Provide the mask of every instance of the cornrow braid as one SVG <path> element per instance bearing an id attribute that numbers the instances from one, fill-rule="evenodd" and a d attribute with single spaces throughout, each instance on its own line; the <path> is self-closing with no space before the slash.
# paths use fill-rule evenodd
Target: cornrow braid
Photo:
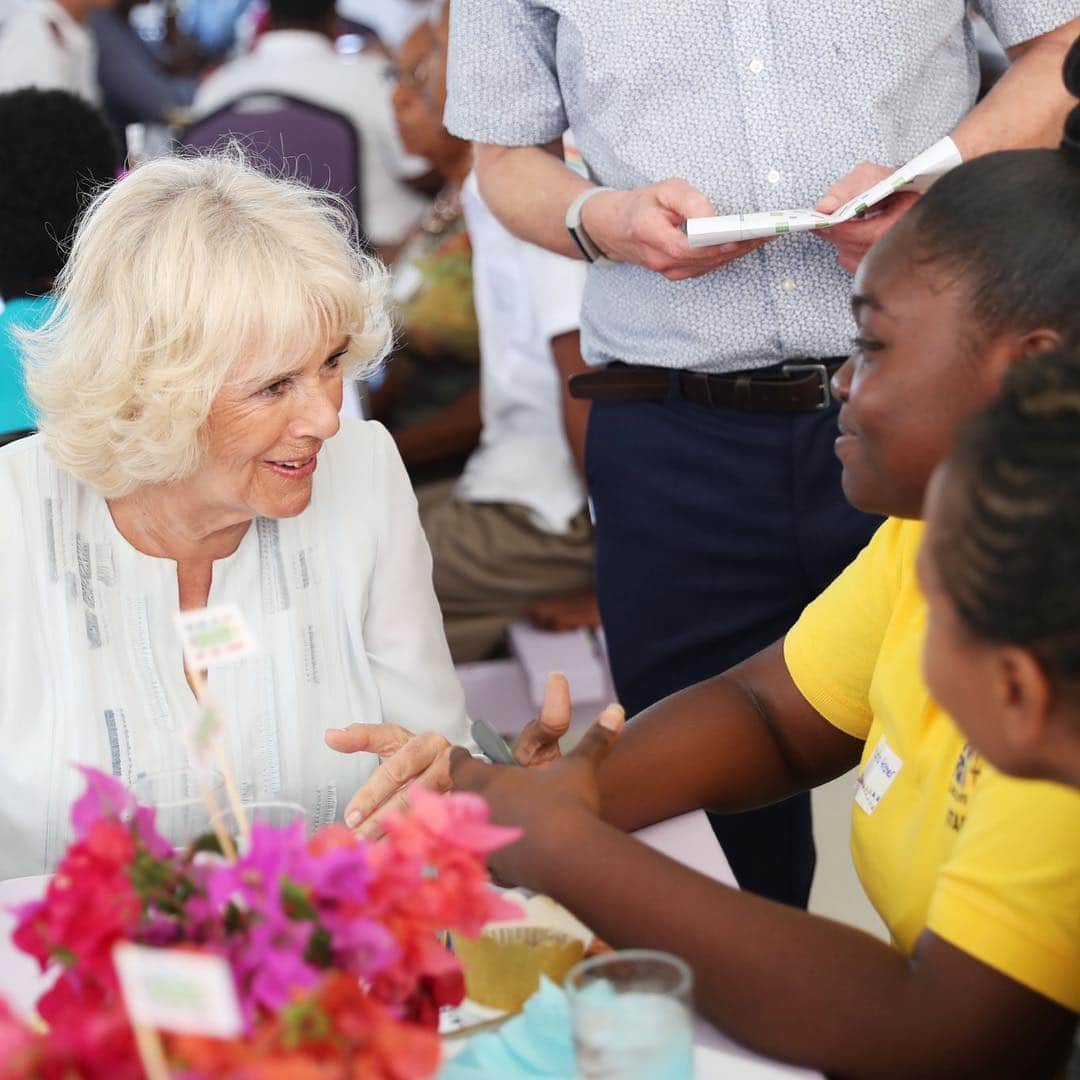
<path id="1" fill-rule="evenodd" d="M 948 499 L 934 533 L 933 558 L 943 587 L 965 625 L 981 639 L 1027 647 L 1041 660 L 1051 678 L 1067 681 L 1080 677 L 1080 364 L 1080 350 L 1073 349 L 1025 358 L 1007 374 L 1000 397 L 962 429 L 949 462 Z"/>

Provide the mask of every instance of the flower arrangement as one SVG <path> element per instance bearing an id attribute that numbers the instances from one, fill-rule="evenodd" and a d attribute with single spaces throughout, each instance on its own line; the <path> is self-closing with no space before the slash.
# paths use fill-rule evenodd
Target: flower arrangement
<path id="1" fill-rule="evenodd" d="M 249 848 L 233 863 L 211 854 L 176 851 L 155 832 L 153 812 L 111 777 L 84 767 L 87 788 L 71 810 L 75 837 L 42 898 L 19 909 L 14 943 L 58 976 L 36 1005 L 48 1032 L 35 1032 L 0 1005 L 0 1075 L 122 1080 L 143 1075 L 111 956 L 118 942 L 216 953 L 230 966 L 246 1027 L 243 1039 L 226 1041 L 191 1035 L 167 1035 L 164 1045 L 173 1076 L 214 1077 L 417 1080 L 432 1075 L 439 1065 L 438 1012 L 441 1005 L 461 1002 L 465 987 L 459 963 L 438 939 L 442 929 L 475 935 L 489 920 L 514 916 L 516 909 L 490 889 L 483 856 L 515 838 L 517 832 L 488 825 L 486 805 L 477 797 L 413 791 L 411 809 L 387 822 L 388 837 L 376 845 L 363 842 L 342 825 L 330 825 L 307 838 L 302 821 L 282 829 L 254 822 Z"/>

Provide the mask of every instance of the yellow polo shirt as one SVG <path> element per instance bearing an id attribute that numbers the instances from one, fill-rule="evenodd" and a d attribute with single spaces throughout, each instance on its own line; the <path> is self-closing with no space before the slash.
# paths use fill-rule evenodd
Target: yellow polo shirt
<path id="1" fill-rule="evenodd" d="M 922 524 L 889 519 L 845 572 L 807 609 L 785 639 L 784 654 L 792 678 L 808 701 L 832 724 L 865 743 L 852 811 L 852 848 L 856 869 L 867 893 L 900 950 L 909 955 L 924 927 L 1007 976 L 1080 1013 L 1080 792 L 1066 786 L 1006 777 L 978 756 L 948 716 L 931 699 L 921 676 L 921 654 L 927 607 L 916 582 L 915 559 L 923 529 Z"/>

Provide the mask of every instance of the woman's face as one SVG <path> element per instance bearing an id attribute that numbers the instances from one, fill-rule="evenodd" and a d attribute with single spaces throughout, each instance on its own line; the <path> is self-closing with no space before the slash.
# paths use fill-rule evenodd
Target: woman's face
<path id="1" fill-rule="evenodd" d="M 913 263 L 909 230 L 903 221 L 868 253 L 856 275 L 851 302 L 858 330 L 851 356 L 833 378 L 833 390 L 842 403 L 839 415 L 840 435 L 834 447 L 842 465 L 842 485 L 850 503 L 865 511 L 910 518 L 919 518 L 930 473 L 945 458 L 959 424 L 996 395 L 1002 371 L 990 357 L 992 342 L 983 340 L 972 317 L 966 287 L 933 266 Z"/>
<path id="2" fill-rule="evenodd" d="M 927 602 L 928 616 L 923 649 L 923 674 L 928 689 L 937 703 L 954 721 L 976 750 L 1002 771 L 1023 773 L 1028 763 L 1018 754 L 1015 746 L 1006 736 L 1010 719 L 1006 708 L 1011 696 L 1003 682 L 1002 649 L 999 645 L 981 640 L 963 622 L 942 584 L 933 555 L 937 538 L 950 497 L 950 491 L 959 480 L 951 476 L 947 465 L 936 469 L 928 488 L 925 511 L 927 526 L 917 564 L 919 584 Z"/>
<path id="3" fill-rule="evenodd" d="M 194 478 L 201 500 L 227 513 L 248 517 L 286 518 L 303 512 L 310 500 L 318 453 L 323 443 L 338 431 L 343 392 L 341 358 L 347 347 L 347 339 L 324 340 L 294 363 L 283 362 L 279 370 L 269 377 L 250 378 L 243 364 L 215 399 L 208 422 L 209 437 L 206 458 Z"/>

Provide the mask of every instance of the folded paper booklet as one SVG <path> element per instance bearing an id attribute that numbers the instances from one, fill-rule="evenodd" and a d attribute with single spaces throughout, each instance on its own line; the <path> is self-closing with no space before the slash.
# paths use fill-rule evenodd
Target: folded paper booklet
<path id="1" fill-rule="evenodd" d="M 851 220 L 898 191 L 908 189 L 923 192 L 937 179 L 963 161 L 951 137 L 945 137 L 890 175 L 854 197 L 833 213 L 826 215 L 810 209 L 781 210 L 688 219 L 685 224 L 689 245 L 694 248 L 775 236 L 790 233 L 826 229 Z"/>

